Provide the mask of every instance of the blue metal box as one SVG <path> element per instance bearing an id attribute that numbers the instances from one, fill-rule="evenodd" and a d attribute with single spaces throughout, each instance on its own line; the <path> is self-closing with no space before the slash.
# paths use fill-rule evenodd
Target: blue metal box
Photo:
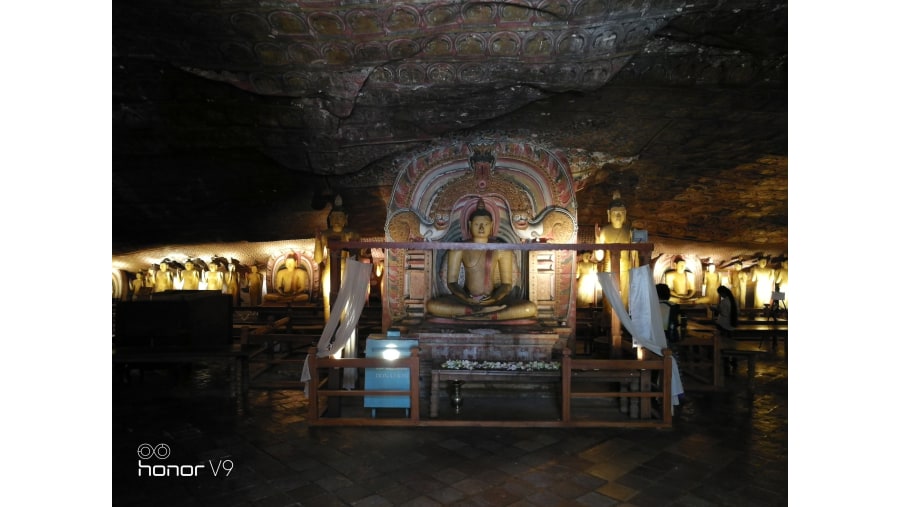
<path id="1" fill-rule="evenodd" d="M 393 390 L 406 391 L 410 390 L 409 368 L 365 368 L 364 378 L 366 390 Z M 407 358 L 411 356 L 411 349 L 418 346 L 418 340 L 409 340 L 369 336 L 366 342 L 366 358 Z M 373 408 L 373 418 L 374 416 L 374 408 L 410 408 L 411 401 L 409 396 L 364 396 L 364 408 Z"/>

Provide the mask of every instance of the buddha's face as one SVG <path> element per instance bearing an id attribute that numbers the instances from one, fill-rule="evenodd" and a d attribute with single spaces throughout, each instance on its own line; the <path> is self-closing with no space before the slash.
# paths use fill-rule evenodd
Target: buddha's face
<path id="1" fill-rule="evenodd" d="M 614 228 L 619 229 L 623 227 L 626 219 L 626 209 L 623 207 L 614 207 L 608 210 L 608 217 L 611 224 Z"/>
<path id="2" fill-rule="evenodd" d="M 288 257 L 285 261 L 284 263 L 286 268 L 289 269 L 294 269 L 296 266 L 296 261 L 297 260 L 292 257 Z"/>
<path id="3" fill-rule="evenodd" d="M 715 264 L 709 264 L 708 269 L 708 270 L 710 273 L 714 273 L 716 270 Z"/>
<path id="4" fill-rule="evenodd" d="M 478 239 L 485 239 L 489 238 L 492 231 L 492 219 L 486 216 L 475 216 L 469 223 L 469 230 L 473 238 Z"/>
<path id="5" fill-rule="evenodd" d="M 765 259 L 760 259 L 758 263 L 759 267 L 761 268 L 765 268 L 767 265 L 767 260 Z"/>
<path id="6" fill-rule="evenodd" d="M 345 227 L 347 223 L 347 216 L 345 213 L 338 211 L 332 211 L 330 218 L 332 230 L 336 232 L 342 232 Z"/>
<path id="7" fill-rule="evenodd" d="M 251 272 L 253 273 L 257 273 L 258 271 L 258 270 L 257 266 L 251 266 Z"/>
<path id="8" fill-rule="evenodd" d="M 192 271 L 194 268 L 194 264 L 191 262 L 186 262 L 185 265 L 185 270 L 190 271 Z"/>

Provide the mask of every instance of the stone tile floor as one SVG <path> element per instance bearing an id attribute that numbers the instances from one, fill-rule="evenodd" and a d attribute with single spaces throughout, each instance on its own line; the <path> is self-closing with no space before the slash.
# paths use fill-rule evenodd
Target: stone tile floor
<path id="1" fill-rule="evenodd" d="M 788 505 L 787 359 L 782 350 L 759 358 L 754 393 L 746 390 L 745 368 L 729 379 L 728 392 L 688 393 L 671 430 L 617 429 L 574 429 L 309 427 L 306 423 L 306 400 L 301 390 L 251 391 L 242 408 L 229 398 L 224 374 L 208 369 L 195 369 L 188 381 L 176 386 L 166 374 L 148 372 L 143 382 L 114 383 L 112 397 L 112 501 L 117 506 L 403 506 L 772 506 Z M 169 454 L 164 461 L 155 453 Z"/>

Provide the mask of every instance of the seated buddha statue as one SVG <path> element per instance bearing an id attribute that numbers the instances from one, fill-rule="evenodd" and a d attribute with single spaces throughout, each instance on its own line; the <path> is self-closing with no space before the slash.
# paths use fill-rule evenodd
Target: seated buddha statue
<path id="1" fill-rule="evenodd" d="M 273 302 L 303 302 L 309 300 L 309 277 L 306 271 L 297 267 L 297 258 L 293 255 L 288 255 L 284 262 L 284 267 L 276 273 L 273 291 L 265 294 L 265 300 Z"/>
<path id="2" fill-rule="evenodd" d="M 533 302 L 518 298 L 513 292 L 513 270 L 515 259 L 514 253 L 510 250 L 450 250 L 447 254 L 447 272 L 448 288 L 451 293 L 431 299 L 426 304 L 427 313 L 434 316 L 465 320 L 476 320 L 495 321 L 534 318 L 537 314 L 537 307 Z M 468 227 L 474 243 L 489 243 L 493 227 L 493 217 L 481 201 L 468 220 Z M 460 269 L 464 274 L 464 285 L 459 284 Z"/>
<path id="3" fill-rule="evenodd" d="M 665 274 L 665 284 L 670 288 L 672 298 L 681 303 L 686 303 L 690 300 L 695 297 L 694 279 L 692 271 L 686 269 L 686 261 L 679 257 L 676 260 L 674 269 L 668 270 Z"/>

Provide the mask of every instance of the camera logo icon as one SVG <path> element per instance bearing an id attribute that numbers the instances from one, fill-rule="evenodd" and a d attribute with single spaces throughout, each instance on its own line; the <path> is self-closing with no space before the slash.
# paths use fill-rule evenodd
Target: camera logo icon
<path id="1" fill-rule="evenodd" d="M 147 443 L 142 443 L 137 448 L 137 453 L 140 459 L 148 459 L 154 457 L 164 460 L 168 458 L 171 454 L 171 449 L 166 443 L 160 443 L 155 446 Z"/>

